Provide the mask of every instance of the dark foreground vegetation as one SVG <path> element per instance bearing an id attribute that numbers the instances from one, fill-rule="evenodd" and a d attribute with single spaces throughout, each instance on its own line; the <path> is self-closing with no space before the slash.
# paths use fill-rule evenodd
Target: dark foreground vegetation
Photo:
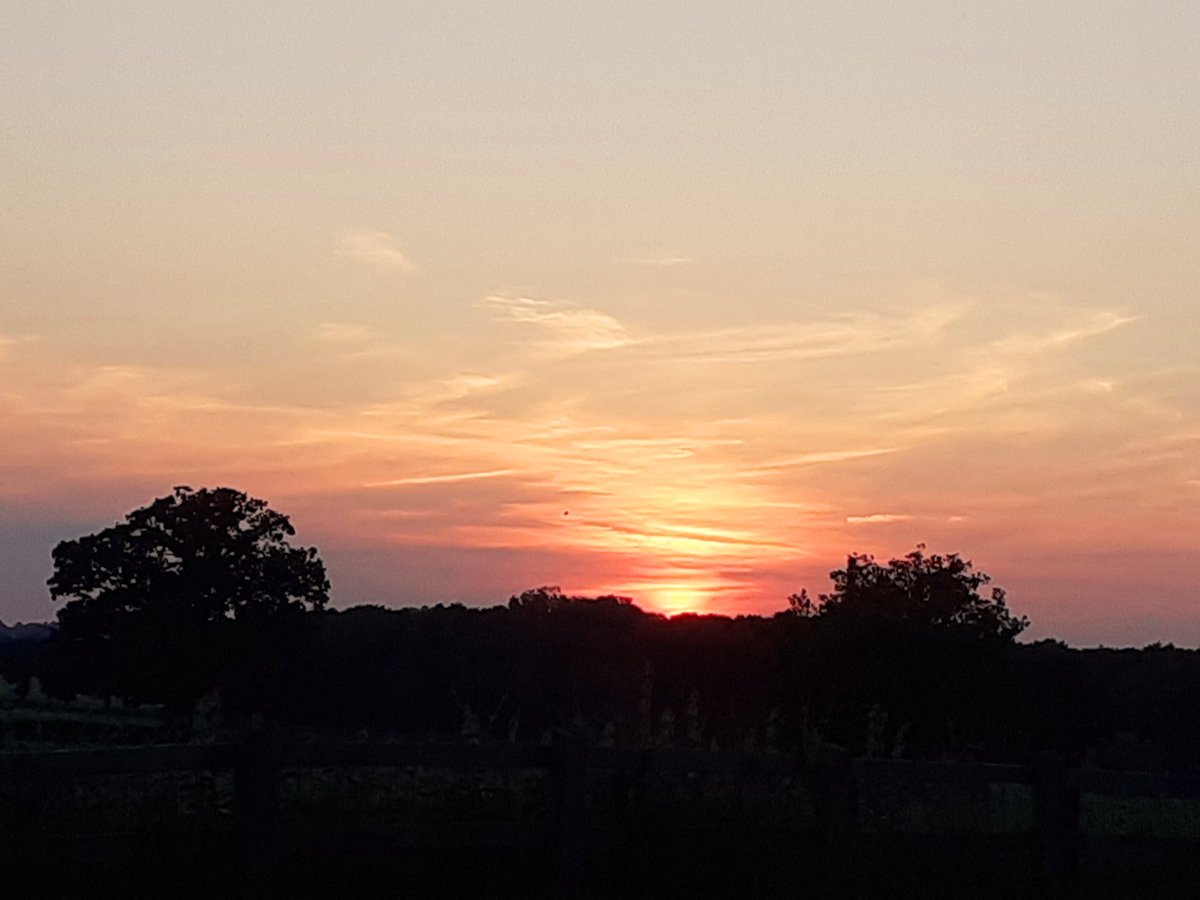
<path id="1" fill-rule="evenodd" d="M 1045 751 L 1059 752 L 1067 761 L 1121 768 L 1185 771 L 1196 767 L 1200 735 L 1200 652 L 1170 647 L 1076 650 L 1051 640 L 1025 644 L 905 621 L 839 622 L 831 613 L 808 617 L 788 611 L 771 617 L 654 616 L 619 598 L 576 599 L 543 588 L 492 610 L 450 606 L 401 610 L 370 607 L 312 612 L 282 621 L 229 626 L 199 642 L 71 643 L 63 634 L 43 642 L 13 641 L 0 644 L 0 670 L 18 697 L 36 676 L 41 693 L 64 700 L 79 695 L 161 705 L 183 735 L 193 724 L 197 707 L 210 729 L 233 728 L 256 712 L 290 732 L 544 743 L 557 731 L 571 732 L 598 746 L 749 748 L 802 752 L 822 742 L 836 744 L 856 756 L 1028 763 Z"/>
<path id="2" fill-rule="evenodd" d="M 51 895 L 74 889 L 61 879 L 107 876 L 118 894 L 132 871 L 173 892 L 204 895 L 257 883 L 245 873 L 266 866 L 276 891 L 320 896 L 379 877 L 434 896 L 561 892 L 564 860 L 574 869 L 568 884 L 596 895 L 896 895 L 902 882 L 929 895 L 1015 896 L 1027 893 L 1170 896 L 1194 879 L 1200 820 L 1193 781 L 1200 755 L 1200 653 L 1169 647 L 1079 651 L 1057 642 L 1018 643 L 1026 622 L 1009 612 L 1004 594 L 959 556 L 915 552 L 887 563 L 852 555 L 826 595 L 798 594 L 774 617 L 657 616 L 620 597 L 573 598 L 552 587 L 533 589 L 496 608 L 327 609 L 329 584 L 314 550 L 290 547 L 288 519 L 238 492 L 179 489 L 115 527 L 57 547 L 51 593 L 65 602 L 55 634 L 0 641 L 1 803 L 6 804 L 5 865 Z M 209 746 L 219 758 L 46 756 L 48 748 L 119 744 Z M 1151 780 L 1098 787 L 1104 769 L 1145 772 Z M 320 757 L 317 746 L 375 748 Z"/>
<path id="3" fill-rule="evenodd" d="M 0 796 L 7 814 L 0 828 L 6 885 L 23 896 L 327 896 L 638 896 L 1011 896 L 1190 897 L 1200 862 L 1192 851 L 1200 837 L 1200 778 L 1067 769 L 1049 760 L 1032 767 L 804 757 L 756 752 L 589 748 L 570 738 L 550 745 L 284 741 L 262 734 L 244 742 L 0 754 Z"/>

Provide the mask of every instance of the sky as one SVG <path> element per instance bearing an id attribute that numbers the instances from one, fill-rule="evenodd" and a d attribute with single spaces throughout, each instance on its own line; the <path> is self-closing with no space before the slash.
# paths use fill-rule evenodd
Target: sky
<path id="1" fill-rule="evenodd" d="M 1200 85 L 1200 8 L 1193 2 L 533 2 L 6 2 L 0 2 L 0 545 L 0 620 L 51 620 L 57 609 L 45 589 L 53 544 L 108 526 L 177 485 L 239 487 L 292 517 L 300 543 L 319 547 L 338 605 L 494 604 L 542 583 L 580 594 L 623 593 L 656 612 L 774 613 L 801 587 L 818 594 L 849 553 L 959 552 L 1005 588 L 1033 638 L 1052 636 L 1081 646 L 1200 642 Z"/>

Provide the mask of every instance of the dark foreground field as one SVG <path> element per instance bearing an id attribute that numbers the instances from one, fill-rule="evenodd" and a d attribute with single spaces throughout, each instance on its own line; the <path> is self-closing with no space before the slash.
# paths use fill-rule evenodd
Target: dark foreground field
<path id="1" fill-rule="evenodd" d="M 424 747 L 413 750 L 376 744 L 290 750 L 295 762 L 332 764 L 283 766 L 266 782 L 230 748 L 144 748 L 85 758 L 78 752 L 3 755 L 2 863 L 7 897 L 193 896 L 628 897 L 899 897 L 1191 897 L 1200 878 L 1200 800 L 1163 794 L 1191 783 L 1059 770 L 1067 804 L 1054 812 L 1054 789 L 1036 769 L 1016 767 L 915 766 L 892 761 L 800 769 L 785 755 L 582 751 L 573 757 L 554 747 Z M 141 772 L 172 754 L 180 761 L 208 760 L 213 767 Z M 378 765 L 379 760 L 409 761 L 420 756 L 422 765 Z M 1050 821 L 1064 809 L 1075 814 L 1073 822 Z"/>
<path id="2" fill-rule="evenodd" d="M 650 897 L 1193 897 L 1200 882 L 1199 651 L 1153 645 L 1142 650 L 1075 650 L 1055 642 L 1014 643 L 1018 622 L 975 590 L 983 581 L 962 564 L 916 553 L 883 569 L 867 559 L 834 576 L 845 589 L 815 612 L 798 597 L 795 609 L 768 619 L 651 616 L 622 598 L 571 598 L 550 587 L 527 592 L 498 608 L 356 609 L 217 626 L 167 642 L 146 621 L 114 642 L 85 630 L 0 650 L 0 892 L 21 897 L 181 896 Z M 871 575 L 864 590 L 846 594 L 850 570 Z M 908 591 L 909 575 L 930 582 L 929 591 Z"/>

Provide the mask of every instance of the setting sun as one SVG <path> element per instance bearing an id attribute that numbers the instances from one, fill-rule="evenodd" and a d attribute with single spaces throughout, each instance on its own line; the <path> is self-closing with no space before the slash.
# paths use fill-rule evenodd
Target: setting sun
<path id="1" fill-rule="evenodd" d="M 646 608 L 668 615 L 674 615 L 686 613 L 706 613 L 711 602 L 711 596 L 701 589 L 678 587 L 663 587 L 655 591 L 647 591 Z"/>

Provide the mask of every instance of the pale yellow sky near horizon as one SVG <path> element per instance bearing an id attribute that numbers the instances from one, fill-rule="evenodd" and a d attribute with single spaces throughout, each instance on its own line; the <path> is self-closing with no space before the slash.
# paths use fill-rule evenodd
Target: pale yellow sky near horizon
<path id="1" fill-rule="evenodd" d="M 653 609 L 770 613 L 802 586 L 816 593 L 849 551 L 899 556 L 917 544 L 974 558 L 1043 634 L 1083 643 L 1200 642 L 1193 566 L 1200 548 L 1200 254 L 1200 10 L 1190 3 L 710 3 L 496 4 L 5 3 L 0 12 L 0 396 L 0 620 L 52 617 L 44 586 L 52 543 L 104 526 L 178 484 L 239 486 L 286 512 L 328 563 L 337 603 L 496 602 L 540 582 L 579 592 L 624 592 Z"/>

